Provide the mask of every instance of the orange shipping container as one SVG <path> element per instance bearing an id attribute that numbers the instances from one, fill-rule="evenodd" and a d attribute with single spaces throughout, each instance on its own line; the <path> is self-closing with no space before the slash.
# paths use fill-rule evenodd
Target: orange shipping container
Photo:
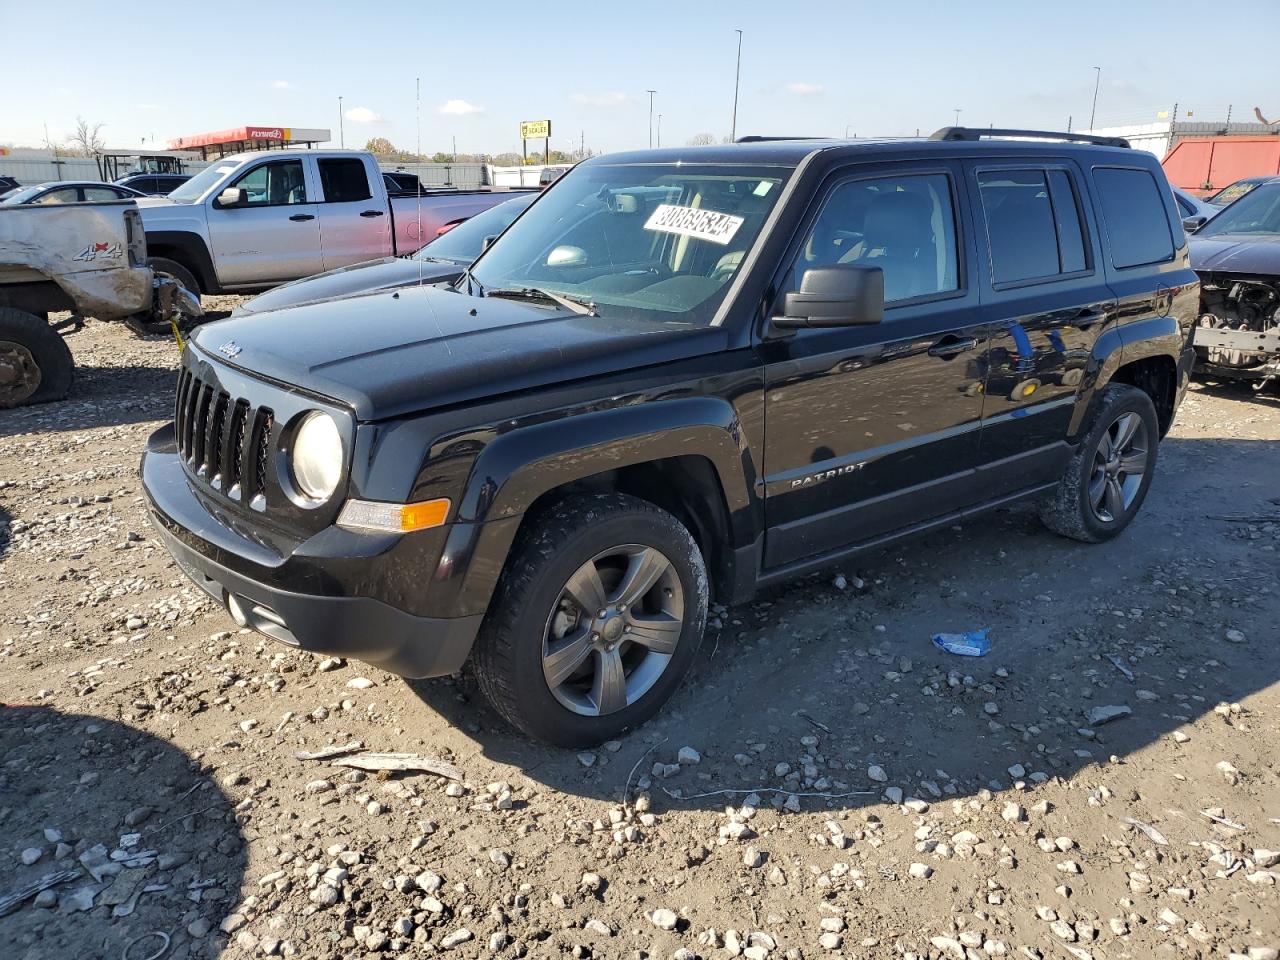
<path id="1" fill-rule="evenodd" d="M 1244 177 L 1280 174 L 1280 135 L 1270 136 L 1229 136 L 1183 139 L 1173 147 L 1162 162 L 1167 177 L 1173 185 L 1199 195 L 1208 195 Z"/>

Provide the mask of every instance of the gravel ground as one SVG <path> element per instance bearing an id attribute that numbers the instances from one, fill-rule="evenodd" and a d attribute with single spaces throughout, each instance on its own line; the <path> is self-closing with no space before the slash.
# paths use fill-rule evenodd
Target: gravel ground
<path id="1" fill-rule="evenodd" d="M 766 593 L 750 606 L 716 613 L 694 674 L 659 718 L 625 740 L 579 755 L 518 740 L 483 704 L 470 677 L 406 683 L 355 662 L 324 661 L 242 631 L 184 578 L 152 537 L 135 471 L 140 449 L 170 411 L 176 349 L 94 322 L 70 338 L 81 372 L 70 401 L 0 415 L 0 898 L 41 877 L 76 874 L 0 918 L 0 955 L 7 959 L 428 956 L 659 958 L 969 957 L 1096 958 L 1276 957 L 1280 941 L 1280 655 L 1280 400 L 1226 387 L 1194 388 L 1162 449 L 1156 482 L 1142 514 L 1119 542 L 1088 548 L 1048 535 L 1026 509 L 1010 510 L 866 557 L 857 564 Z M 356 742 L 368 750 L 415 753 L 454 765 L 460 779 L 426 773 L 372 774 L 297 755 Z M 993 650 L 983 659 L 954 658 L 930 645 L 931 633 L 989 627 Z"/>

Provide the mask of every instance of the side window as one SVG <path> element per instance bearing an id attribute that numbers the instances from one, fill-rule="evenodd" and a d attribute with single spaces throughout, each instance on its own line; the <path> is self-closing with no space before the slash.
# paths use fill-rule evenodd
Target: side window
<path id="1" fill-rule="evenodd" d="M 370 199 L 371 195 L 368 179 L 363 161 L 353 158 L 335 158 L 318 160 L 321 183 L 325 202 L 352 202 Z"/>
<path id="2" fill-rule="evenodd" d="M 86 187 L 84 190 L 84 199 L 91 202 L 119 200 L 126 196 L 131 196 L 107 187 Z"/>
<path id="3" fill-rule="evenodd" d="M 1190 204 L 1181 197 L 1175 194 L 1175 201 L 1181 214 L 1185 218 L 1190 217 L 1195 215 L 1195 211 Z"/>
<path id="4" fill-rule="evenodd" d="M 1085 270 L 1087 266 L 1079 205 L 1069 176 L 1062 170 L 987 170 L 977 174 L 988 236 L 993 283 L 998 285 L 1053 277 Z"/>
<path id="5" fill-rule="evenodd" d="M 1160 186 L 1152 175 L 1144 170 L 1095 167 L 1093 173 L 1110 242 L 1112 263 L 1117 269 L 1161 262 L 1173 259 L 1174 242 Z"/>
<path id="6" fill-rule="evenodd" d="M 1069 273 L 1086 270 L 1089 265 L 1086 251 L 1079 200 L 1071 178 L 1065 170 L 1049 170 L 1048 174 L 1058 238 L 1060 263 L 1062 272 Z"/>
<path id="7" fill-rule="evenodd" d="M 72 187 L 53 190 L 40 197 L 34 202 L 40 204 L 58 204 L 79 202 L 79 194 L 77 188 Z"/>
<path id="8" fill-rule="evenodd" d="M 267 162 L 247 172 L 231 185 L 248 191 L 248 206 L 268 206 L 307 203 L 302 161 L 298 160 Z"/>
<path id="9" fill-rule="evenodd" d="M 951 181 L 945 174 L 922 174 L 852 181 L 841 184 L 829 195 L 797 258 L 792 277 L 792 289 L 798 289 L 803 272 L 811 267 L 851 264 L 882 267 L 884 275 L 885 300 L 889 302 L 959 290 L 958 258 Z"/>

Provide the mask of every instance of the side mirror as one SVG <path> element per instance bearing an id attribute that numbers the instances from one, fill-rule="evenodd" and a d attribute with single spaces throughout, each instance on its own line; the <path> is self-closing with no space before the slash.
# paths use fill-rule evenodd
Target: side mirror
<path id="1" fill-rule="evenodd" d="M 233 208 L 246 205 L 248 201 L 248 194 L 245 188 L 228 187 L 221 192 L 216 199 L 215 206 L 221 209 Z"/>
<path id="2" fill-rule="evenodd" d="M 1182 219 L 1182 225 L 1187 233 L 1194 233 L 1208 221 L 1208 217 L 1201 215 L 1196 215 Z"/>
<path id="3" fill-rule="evenodd" d="M 497 234 L 485 236 L 482 240 L 482 251 L 486 250 L 497 240 Z"/>
<path id="4" fill-rule="evenodd" d="M 807 269 L 801 279 L 800 290 L 786 293 L 783 300 L 783 315 L 773 317 L 773 325 L 782 328 L 818 328 L 876 324 L 882 322 L 884 310 L 883 270 L 879 267 L 855 265 L 835 265 Z"/>
<path id="5" fill-rule="evenodd" d="M 579 247 L 570 245 L 559 245 L 552 249 L 546 260 L 545 265 L 551 267 L 560 267 L 579 266 L 587 263 L 587 255 L 585 250 Z"/>

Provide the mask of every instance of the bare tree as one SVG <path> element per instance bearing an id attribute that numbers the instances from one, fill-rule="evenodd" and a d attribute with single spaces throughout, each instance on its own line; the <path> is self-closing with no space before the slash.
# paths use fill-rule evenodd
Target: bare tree
<path id="1" fill-rule="evenodd" d="M 77 115 L 75 132 L 67 139 L 74 151 L 81 153 L 86 156 L 91 156 L 105 147 L 105 143 L 99 134 L 105 123 L 97 122 L 91 124 L 82 117 Z"/>
<path id="2" fill-rule="evenodd" d="M 690 146 L 700 146 L 715 144 L 715 138 L 713 134 L 704 132 L 693 135 L 686 143 Z"/>

